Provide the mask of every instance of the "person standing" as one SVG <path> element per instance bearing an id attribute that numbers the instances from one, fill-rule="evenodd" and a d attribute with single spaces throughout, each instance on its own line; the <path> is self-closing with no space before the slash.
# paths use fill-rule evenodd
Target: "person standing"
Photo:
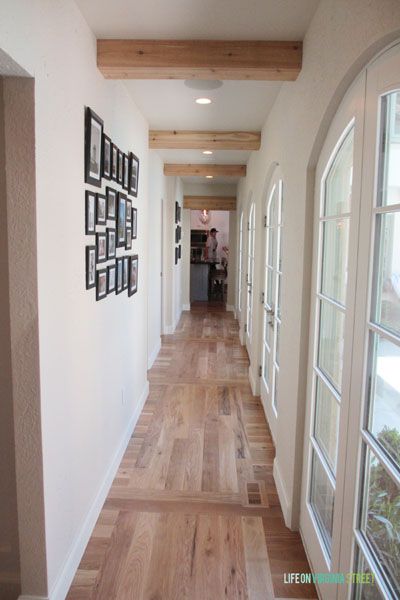
<path id="1" fill-rule="evenodd" d="M 217 252 L 218 242 L 216 238 L 218 231 L 214 228 L 212 228 L 209 233 L 206 243 L 204 255 L 205 259 L 211 262 L 216 262 L 217 258 Z"/>

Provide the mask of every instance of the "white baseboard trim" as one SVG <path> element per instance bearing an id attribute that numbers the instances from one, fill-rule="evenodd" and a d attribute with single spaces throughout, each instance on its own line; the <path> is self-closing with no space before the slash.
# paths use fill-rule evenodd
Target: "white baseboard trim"
<path id="1" fill-rule="evenodd" d="M 287 496 L 276 457 L 273 464 L 273 473 L 274 479 L 276 486 L 281 507 L 283 514 L 286 527 L 291 528 L 291 516 L 292 508 Z"/>
<path id="2" fill-rule="evenodd" d="M 49 600 L 49 597 L 47 596 L 40 596 L 24 595 L 20 595 L 18 598 L 18 600 Z"/>
<path id="3" fill-rule="evenodd" d="M 156 344 L 150 354 L 148 358 L 148 370 L 150 370 L 154 363 L 161 348 L 161 338 L 159 338 Z"/>
<path id="4" fill-rule="evenodd" d="M 85 519 L 57 580 L 49 596 L 49 600 L 64 600 L 67 594 L 87 544 L 110 488 L 134 429 L 149 393 L 149 382 L 147 381 L 140 396 L 139 401 L 131 418 L 120 443 L 108 468 L 103 480 Z M 20 596 L 19 600 L 35 600 L 33 596 Z"/>
<path id="5" fill-rule="evenodd" d="M 191 309 L 191 305 L 189 304 L 183 304 L 182 309 L 184 311 L 190 311 Z"/>
<path id="6" fill-rule="evenodd" d="M 226 307 L 226 311 L 233 312 L 235 312 L 235 309 L 233 305 L 228 305 L 227 303 Z"/>
<path id="7" fill-rule="evenodd" d="M 243 329 L 240 325 L 239 334 L 239 339 L 242 346 L 245 344 L 245 338 Z"/>

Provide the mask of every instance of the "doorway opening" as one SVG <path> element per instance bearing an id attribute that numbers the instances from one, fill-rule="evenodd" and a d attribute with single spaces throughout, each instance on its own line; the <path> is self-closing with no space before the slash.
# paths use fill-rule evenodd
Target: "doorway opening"
<path id="1" fill-rule="evenodd" d="M 190 237 L 191 241 L 190 250 L 190 300 L 192 308 L 207 305 L 225 310 L 228 296 L 228 273 L 230 266 L 230 212 L 217 210 L 190 210 Z"/>

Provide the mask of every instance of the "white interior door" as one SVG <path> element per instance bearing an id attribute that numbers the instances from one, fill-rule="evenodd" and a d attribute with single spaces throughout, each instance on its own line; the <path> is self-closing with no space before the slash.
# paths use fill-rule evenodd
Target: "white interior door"
<path id="1" fill-rule="evenodd" d="M 282 194 L 283 184 L 278 171 L 276 171 L 268 190 L 265 205 L 265 227 L 266 231 L 265 240 L 264 265 L 264 289 L 262 293 L 263 309 L 263 328 L 261 386 L 261 396 L 264 408 L 267 415 L 273 438 L 275 438 L 278 405 L 279 367 L 279 347 L 281 323 L 281 292 L 282 270 L 281 242 L 282 222 Z"/>
<path id="2" fill-rule="evenodd" d="M 248 252 L 247 259 L 247 276 L 246 280 L 247 290 L 246 317 L 246 346 L 249 353 L 250 353 L 250 346 L 252 337 L 253 321 L 253 291 L 254 269 L 254 265 L 255 259 L 254 255 L 255 249 L 255 202 L 250 203 L 248 222 L 248 244 L 247 248 Z"/>
<path id="3" fill-rule="evenodd" d="M 238 303 L 237 303 L 239 314 L 242 310 L 242 306 L 243 280 L 243 251 L 244 215 L 243 210 L 240 215 L 239 226 L 239 237 L 238 260 Z"/>

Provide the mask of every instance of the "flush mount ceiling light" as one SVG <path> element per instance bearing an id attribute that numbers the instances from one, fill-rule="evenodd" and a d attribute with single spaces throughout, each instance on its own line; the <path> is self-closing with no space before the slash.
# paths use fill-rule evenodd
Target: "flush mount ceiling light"
<path id="1" fill-rule="evenodd" d="M 200 98 L 198 98 L 194 101 L 198 104 L 203 105 L 207 105 L 212 103 L 210 102 L 212 102 L 210 98 L 202 97 Z"/>
<path id="2" fill-rule="evenodd" d="M 223 82 L 218 80 L 185 80 L 184 83 L 185 86 L 191 89 L 200 90 L 213 90 L 222 87 Z"/>
<path id="3" fill-rule="evenodd" d="M 212 155 L 213 153 L 212 151 L 208 150 L 204 150 L 203 153 L 205 155 Z"/>

